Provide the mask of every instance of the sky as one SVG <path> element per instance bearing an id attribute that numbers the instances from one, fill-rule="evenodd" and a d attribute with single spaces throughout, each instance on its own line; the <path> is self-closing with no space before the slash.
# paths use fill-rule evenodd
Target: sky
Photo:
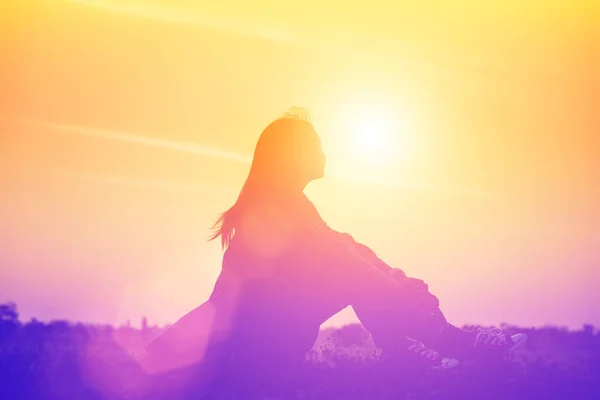
<path id="1" fill-rule="evenodd" d="M 328 157 L 327 176 L 305 190 L 330 225 L 372 247 L 386 262 L 428 282 L 450 321 L 457 323 L 580 326 L 585 323 L 600 324 L 600 221 L 600 154 L 599 9 L 590 2 L 444 1 L 353 2 L 295 1 L 24 0 L 1 2 L 0 17 L 0 301 L 15 300 L 24 319 L 60 319 L 119 324 L 129 319 L 137 325 L 143 315 L 156 325 L 172 322 L 207 299 L 218 274 L 222 255 L 219 243 L 206 241 L 215 217 L 233 203 L 247 174 L 253 148 L 262 129 L 290 106 L 302 106 L 310 111 Z M 334 325 L 355 321 L 348 309 L 327 322 Z"/>

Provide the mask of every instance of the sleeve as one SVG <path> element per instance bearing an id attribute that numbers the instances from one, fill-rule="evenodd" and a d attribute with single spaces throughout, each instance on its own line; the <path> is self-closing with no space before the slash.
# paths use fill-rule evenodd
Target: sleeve
<path id="1" fill-rule="evenodd" d="M 318 287 L 329 293 L 344 294 L 344 298 L 360 299 L 378 297 L 386 301 L 405 298 L 408 293 L 406 286 L 407 281 L 403 272 L 392 268 L 383 261 L 368 247 L 357 242 L 350 235 L 335 231 L 327 226 L 312 203 L 305 198 L 296 209 L 296 213 L 287 213 L 278 223 L 286 220 L 289 224 L 289 238 L 293 237 L 292 241 L 286 240 L 285 260 L 279 263 L 283 268 L 278 268 L 279 276 L 288 286 L 309 287 L 318 292 Z M 278 228 L 276 236 L 280 236 L 282 231 Z"/>
<path id="2" fill-rule="evenodd" d="M 307 230 L 314 233 L 306 236 L 313 242 L 313 246 L 322 247 L 325 252 L 332 253 L 336 253 L 340 256 L 345 253 L 354 259 L 360 258 L 361 262 L 365 262 L 370 264 L 370 268 L 375 268 L 386 275 L 396 280 L 400 280 L 405 276 L 404 272 L 399 269 L 392 268 L 382 260 L 367 246 L 357 242 L 351 235 L 333 230 L 328 225 L 321 217 L 313 203 L 305 197 L 301 208 L 304 212 L 300 212 L 300 219 L 305 219 L 309 221 L 309 225 L 316 226 L 316 229 L 310 228 Z M 298 226 L 303 226 L 306 221 L 299 221 Z"/>
<path id="3" fill-rule="evenodd" d="M 330 228 L 328 228 L 331 234 L 339 237 L 339 240 L 344 241 L 350 246 L 354 248 L 360 255 L 366 259 L 377 268 L 396 279 L 406 277 L 406 274 L 401 269 L 393 268 L 377 256 L 375 252 L 367 246 L 358 242 L 349 234 L 336 231 Z"/>
<path id="4" fill-rule="evenodd" d="M 330 291 L 336 292 L 340 291 L 348 295 L 348 298 L 377 295 L 386 296 L 393 298 L 402 294 L 401 286 L 398 281 L 381 269 L 376 267 L 371 261 L 362 254 L 342 235 L 335 235 L 324 229 L 305 231 L 301 236 L 294 252 L 296 261 L 300 267 L 297 271 L 298 275 L 310 276 L 313 284 L 320 283 Z"/>
<path id="5" fill-rule="evenodd" d="M 349 247 L 354 249 L 360 256 L 366 260 L 376 268 L 392 278 L 399 283 L 403 291 L 410 293 L 421 302 L 426 303 L 427 307 L 431 307 L 435 308 L 439 307 L 439 299 L 430 292 L 428 286 L 423 280 L 409 277 L 401 269 L 393 268 L 378 257 L 374 251 L 367 246 L 358 242 L 349 234 L 345 233 L 341 233 L 327 227 L 329 235 L 336 238 L 335 240 L 345 243 Z"/>

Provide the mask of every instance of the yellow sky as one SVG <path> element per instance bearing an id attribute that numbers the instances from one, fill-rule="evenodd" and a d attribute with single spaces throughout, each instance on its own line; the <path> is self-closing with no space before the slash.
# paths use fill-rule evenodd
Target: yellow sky
<path id="1" fill-rule="evenodd" d="M 3 188 L 0 217 L 2 243 L 0 297 L 16 299 L 26 315 L 119 322 L 145 314 L 162 324 L 175 318 L 206 298 L 219 270 L 219 244 L 203 242 L 215 215 L 230 205 L 247 172 L 247 163 L 261 129 L 291 104 L 310 109 L 328 154 L 328 177 L 307 190 L 331 226 L 348 231 L 371 246 L 393 264 L 427 280 L 442 300 L 444 311 L 460 322 L 541 324 L 547 322 L 576 325 L 586 321 L 600 323 L 600 314 L 590 306 L 598 301 L 600 224 L 596 203 L 600 202 L 597 77 L 598 9 L 590 2 L 398 2 L 393 7 L 387 1 L 355 2 L 236 2 L 79 0 L 3 2 L 0 42 L 2 61 L 0 80 L 0 182 Z M 357 153 L 351 132 L 355 118 L 385 109 L 389 118 L 385 158 L 382 149 Z"/>

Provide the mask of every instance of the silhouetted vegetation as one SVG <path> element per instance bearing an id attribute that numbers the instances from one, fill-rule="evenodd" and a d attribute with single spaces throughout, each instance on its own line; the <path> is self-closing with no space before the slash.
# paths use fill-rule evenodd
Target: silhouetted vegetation
<path id="1" fill-rule="evenodd" d="M 425 373 L 411 369 L 410 365 L 399 365 L 382 361 L 367 332 L 359 325 L 351 325 L 338 329 L 323 330 L 302 369 L 292 371 L 274 371 L 271 376 L 246 380 L 254 385 L 246 385 L 242 394 L 232 375 L 228 384 L 212 393 L 211 398 L 225 399 L 244 398 L 277 399 L 428 399 L 433 398 L 496 399 L 600 399 L 600 334 L 589 324 L 577 332 L 555 327 L 528 329 L 502 326 L 507 332 L 526 332 L 530 338 L 528 348 L 513 358 L 489 364 L 471 364 L 444 373 Z M 147 379 L 135 360 L 135 354 L 142 351 L 146 342 L 162 331 L 156 327 L 137 329 L 130 327 L 95 326 L 58 321 L 44 323 L 34 320 L 22 324 L 15 304 L 0 305 L 0 399 L 172 399 L 195 398 L 193 379 L 188 381 L 187 388 L 176 384 L 168 394 L 137 390 Z"/>

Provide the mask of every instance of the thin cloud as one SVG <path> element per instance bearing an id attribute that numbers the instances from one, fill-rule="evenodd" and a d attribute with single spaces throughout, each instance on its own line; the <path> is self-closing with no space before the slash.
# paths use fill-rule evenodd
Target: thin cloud
<path id="1" fill-rule="evenodd" d="M 370 35 L 366 33 L 338 32 L 334 35 L 338 39 L 331 39 L 332 34 L 303 31 L 294 33 L 287 29 L 279 29 L 273 26 L 268 27 L 237 18 L 212 15 L 196 11 L 179 9 L 173 6 L 133 3 L 126 4 L 123 0 L 66 0 L 74 3 L 111 13 L 167 23 L 192 26 L 241 36 L 255 37 L 280 43 L 297 45 L 310 48 L 318 48 L 324 51 L 366 56 L 372 52 L 374 43 L 381 49 L 387 49 L 386 55 L 405 65 L 412 65 L 433 70 L 438 72 L 444 70 L 452 74 L 452 69 L 441 65 L 440 60 L 458 66 L 482 66 L 491 67 L 487 62 L 476 57 L 463 55 L 457 58 L 450 50 L 439 47 L 432 49 L 426 49 L 406 41 L 400 41 L 379 35 Z M 358 43 L 362 44 L 360 51 Z"/>
<path id="2" fill-rule="evenodd" d="M 306 31 L 294 33 L 287 29 L 279 29 L 273 26 L 267 27 L 250 23 L 246 20 L 237 19 L 230 16 L 226 18 L 190 10 L 178 9 L 172 6 L 145 4 L 126 4 L 119 0 L 68 0 L 68 1 L 111 13 L 167 23 L 185 25 L 246 37 L 255 37 L 278 43 L 289 44 L 309 48 L 319 49 L 330 52 L 341 52 L 345 54 L 361 55 L 366 56 L 370 52 L 371 46 L 358 50 L 356 43 L 375 43 L 384 44 L 389 48 L 395 49 L 390 54 L 400 53 L 400 56 L 395 57 L 399 63 L 416 65 L 422 68 L 429 68 L 439 71 L 441 67 L 426 60 L 414 45 L 407 43 L 400 44 L 395 41 L 376 36 L 372 37 L 365 34 L 352 34 L 348 31 L 343 35 L 347 39 L 342 41 L 329 39 L 324 39 L 324 34 Z M 341 37 L 338 31 L 336 36 Z M 415 57 L 418 53 L 421 57 Z"/>
<path id="3" fill-rule="evenodd" d="M 285 43 L 300 43 L 299 38 L 285 31 L 273 28 L 269 28 L 252 26 L 242 21 L 231 18 L 224 19 L 213 15 L 209 15 L 188 10 L 189 11 L 179 10 L 172 7 L 148 4 L 126 4 L 122 1 L 96 0 L 69 0 L 70 2 L 80 4 L 112 13 L 129 15 L 140 18 L 178 24 L 190 25 L 213 30 L 245 36 L 252 36 Z"/>
<path id="4" fill-rule="evenodd" d="M 161 180 L 143 179 L 119 176 L 110 176 L 78 173 L 76 174 L 68 174 L 74 177 L 86 180 L 91 180 L 114 185 L 141 188 L 146 188 L 177 192 L 200 193 L 204 194 L 208 193 L 213 194 L 229 194 L 234 193 L 234 190 L 230 188 L 207 185 L 191 185 L 165 181 Z"/>
<path id="5" fill-rule="evenodd" d="M 564 78 L 570 76 L 567 71 L 549 67 L 541 69 L 534 65 L 527 67 L 520 64 L 517 71 L 508 64 L 499 62 L 472 52 L 463 52 L 458 54 L 453 50 L 442 45 L 434 46 L 425 46 L 412 42 L 405 37 L 399 38 L 369 34 L 365 32 L 355 33 L 351 31 L 317 32 L 305 29 L 293 32 L 288 28 L 278 28 L 272 25 L 268 27 L 230 16 L 224 17 L 191 10 L 185 10 L 172 5 L 124 2 L 124 0 L 67 0 L 67 1 L 111 13 L 167 23 L 186 25 L 242 36 L 255 37 L 280 43 L 297 45 L 309 48 L 316 48 L 330 52 L 339 52 L 367 57 L 371 54 L 383 52 L 387 58 L 401 64 L 414 66 L 437 73 L 456 74 L 456 68 L 462 69 L 467 68 L 477 75 L 483 74 L 487 76 L 491 73 L 497 74 L 497 78 L 511 83 L 515 90 L 524 91 L 520 84 L 514 84 L 510 74 L 517 72 L 519 76 L 526 74 L 537 77 L 541 74 L 551 77 L 558 76 Z M 519 96 L 514 95 L 517 101 Z"/>
<path id="6" fill-rule="evenodd" d="M 31 125 L 81 135 L 93 136 L 111 140 L 170 150 L 191 154 L 223 159 L 248 165 L 251 161 L 251 157 L 234 152 L 221 149 L 216 147 L 200 145 L 196 143 L 154 138 L 136 135 L 123 131 L 108 129 L 91 128 L 82 126 L 49 122 L 29 119 L 24 121 Z"/>

